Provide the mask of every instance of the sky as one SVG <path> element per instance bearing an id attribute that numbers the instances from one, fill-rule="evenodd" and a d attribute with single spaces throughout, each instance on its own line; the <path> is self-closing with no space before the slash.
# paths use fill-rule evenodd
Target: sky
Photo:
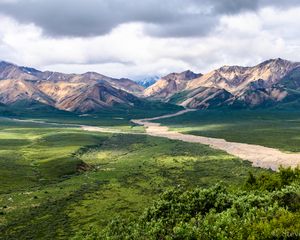
<path id="1" fill-rule="evenodd" d="M 294 0 L 116 0 L 0 0 L 0 59 L 21 65 L 33 67 L 43 70 L 49 70 L 70 73 L 81 73 L 89 71 L 95 71 L 113 77 L 125 77 L 137 79 L 153 75 L 165 75 L 171 72 L 180 72 L 189 69 L 198 73 L 205 73 L 215 68 L 225 65 L 239 65 L 250 66 L 271 58 L 279 57 L 293 61 L 300 61 L 300 0 Z"/>

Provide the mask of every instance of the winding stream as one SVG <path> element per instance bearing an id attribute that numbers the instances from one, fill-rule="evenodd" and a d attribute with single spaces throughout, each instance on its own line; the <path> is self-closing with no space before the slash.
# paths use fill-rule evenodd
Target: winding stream
<path id="1" fill-rule="evenodd" d="M 295 167 L 300 166 L 300 153 L 285 153 L 280 151 L 280 150 L 262 146 L 258 145 L 248 144 L 243 143 L 229 142 L 223 139 L 214 138 L 198 136 L 188 134 L 184 134 L 176 131 L 170 131 L 168 127 L 162 126 L 158 123 L 153 123 L 151 121 L 178 116 L 194 110 L 188 109 L 176 113 L 153 118 L 141 119 L 136 120 L 132 120 L 133 123 L 146 127 L 146 133 L 151 136 L 162 137 L 175 140 L 179 140 L 187 142 L 204 144 L 209 146 L 212 148 L 222 150 L 230 154 L 251 162 L 253 166 L 276 170 L 281 166 L 286 167 Z"/>

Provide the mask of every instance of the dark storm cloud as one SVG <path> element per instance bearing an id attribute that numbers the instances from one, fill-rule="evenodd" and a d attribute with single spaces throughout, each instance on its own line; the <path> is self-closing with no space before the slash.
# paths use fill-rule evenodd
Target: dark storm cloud
<path id="1" fill-rule="evenodd" d="M 266 0 L 163 0 L 61 0 L 4 0 L 0 1 L 0 13 L 10 16 L 22 23 L 33 23 L 42 28 L 46 34 L 54 36 L 94 36 L 103 35 L 110 32 L 115 27 L 123 23 L 134 22 L 140 22 L 147 23 L 146 31 L 152 35 L 165 37 L 172 36 L 176 37 L 199 36 L 204 35 L 210 32 L 218 22 L 220 18 L 223 14 L 235 14 L 244 11 L 254 11 L 263 6 L 273 5 L 281 7 L 292 6 L 299 3 L 295 0 L 276 1 Z"/>
<path id="2" fill-rule="evenodd" d="M 206 2 L 210 3 L 213 7 L 216 13 L 220 13 L 229 14 L 239 13 L 245 11 L 254 11 L 262 7 L 264 7 L 268 6 L 273 7 L 286 8 L 298 5 L 300 4 L 300 0 L 207 0 Z"/>
<path id="3" fill-rule="evenodd" d="M 160 25 L 155 24 L 148 26 L 145 28 L 147 32 L 148 33 L 153 36 L 162 37 L 186 37 L 203 36 L 210 32 L 218 22 L 218 18 L 209 16 L 204 17 L 194 16 L 193 18 L 189 18 L 183 19 L 180 21 L 164 23 L 158 24 Z"/>
<path id="4" fill-rule="evenodd" d="M 11 16 L 21 22 L 31 22 L 43 28 L 45 32 L 52 35 L 69 36 L 87 36 L 102 35 L 107 33 L 119 24 L 130 22 L 143 22 L 157 24 L 162 24 L 180 21 L 184 16 L 178 12 L 185 4 L 177 0 L 160 3 L 163 1 L 157 0 L 145 0 L 141 1 L 137 0 L 59 0 L 19 0 L 10 3 L 6 1 L 1 3 L 0 1 L 0 13 Z"/>
<path id="5" fill-rule="evenodd" d="M 215 12 L 220 13 L 238 13 L 242 11 L 255 10 L 257 9 L 258 5 L 258 1 L 256 0 L 219 0 L 209 1 L 209 0 L 206 2 L 211 2 L 215 10 Z"/>

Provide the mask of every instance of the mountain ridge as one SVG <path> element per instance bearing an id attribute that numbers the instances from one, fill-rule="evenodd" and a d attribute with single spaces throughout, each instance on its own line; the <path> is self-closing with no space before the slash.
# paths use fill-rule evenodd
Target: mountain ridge
<path id="1" fill-rule="evenodd" d="M 177 86 L 184 86 L 179 90 L 171 92 L 168 85 L 164 85 L 160 82 L 145 90 L 146 97 L 174 103 L 190 108 L 197 108 L 201 109 L 205 108 L 225 106 L 234 107 L 259 107 L 267 104 L 272 105 L 283 101 L 287 96 L 293 94 L 287 88 L 289 80 L 282 86 L 280 84 L 283 79 L 297 69 L 300 72 L 300 63 L 286 60 L 279 58 L 267 60 L 257 65 L 250 67 L 236 66 L 223 66 L 200 76 L 195 78 L 177 82 Z M 294 85 L 300 86 L 300 75 L 294 78 Z M 213 100 L 211 96 L 215 96 Z M 208 104 L 209 102 L 214 104 Z"/>
<path id="2" fill-rule="evenodd" d="M 132 80 L 124 78 L 119 79 L 113 78 L 94 72 L 88 72 L 81 74 L 67 74 L 58 72 L 44 71 L 40 71 L 36 69 L 28 67 L 21 67 L 9 62 L 1 61 L 0 64 L 0 102 L 6 104 L 12 104 L 19 101 L 36 101 L 66 111 L 77 111 L 82 112 L 97 111 L 102 109 L 114 107 L 115 105 L 134 106 L 134 103 L 141 101 L 137 96 L 142 94 L 144 88 Z"/>
<path id="3" fill-rule="evenodd" d="M 18 66 L 4 61 L 0 61 L 0 103 L 9 105 L 19 101 L 36 101 L 51 106 L 60 110 L 80 112 L 100 111 L 104 109 L 120 106 L 128 108 L 134 108 L 136 104 L 141 106 L 143 101 L 157 101 L 174 104 L 188 108 L 203 109 L 210 108 L 231 107 L 245 108 L 270 107 L 282 104 L 281 106 L 300 106 L 300 63 L 277 58 L 267 60 L 254 66 L 223 66 L 204 74 L 193 72 L 189 70 L 178 73 L 174 72 L 162 77 L 146 88 L 138 83 L 126 78 L 116 79 L 94 72 L 88 72 L 81 74 L 41 71 L 34 68 Z"/>
<path id="4" fill-rule="evenodd" d="M 174 94 L 181 91 L 185 89 L 186 86 L 188 81 L 196 78 L 202 75 L 203 74 L 197 74 L 189 70 L 179 73 L 171 73 L 163 77 L 154 84 L 146 89 L 144 92 L 144 97 L 149 97 L 155 99 L 168 98 Z"/>

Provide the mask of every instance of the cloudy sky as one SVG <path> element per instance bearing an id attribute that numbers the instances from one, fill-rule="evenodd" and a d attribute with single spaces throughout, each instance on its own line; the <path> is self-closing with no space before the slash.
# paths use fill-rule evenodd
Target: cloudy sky
<path id="1" fill-rule="evenodd" d="M 0 59 L 27 66 L 31 66 L 44 70 L 52 70 L 66 72 L 77 72 L 96 71 L 113 77 L 128 77 L 136 79 L 142 76 L 153 75 L 162 75 L 174 71 L 178 72 L 188 69 L 204 73 L 219 66 L 235 64 L 240 65 L 254 65 L 259 62 L 267 59 L 280 57 L 295 61 L 300 61 L 300 0 L 294 0 L 116 0 L 0 0 Z"/>

